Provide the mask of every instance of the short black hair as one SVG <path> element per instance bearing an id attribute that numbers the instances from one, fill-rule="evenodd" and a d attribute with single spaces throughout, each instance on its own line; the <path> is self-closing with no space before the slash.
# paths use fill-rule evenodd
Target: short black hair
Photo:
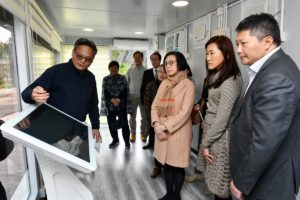
<path id="1" fill-rule="evenodd" d="M 248 30 L 250 31 L 251 35 L 255 36 L 260 40 L 267 36 L 271 36 L 274 42 L 278 47 L 281 43 L 280 31 L 278 23 L 274 17 L 270 14 L 266 13 L 261 13 L 259 14 L 254 14 L 247 17 L 239 23 L 235 30 L 238 32 Z"/>
<path id="2" fill-rule="evenodd" d="M 159 59 L 160 61 L 162 57 L 161 54 L 157 51 L 153 53 L 152 53 L 150 57 L 153 55 L 156 55 Z"/>
<path id="3" fill-rule="evenodd" d="M 133 54 L 133 58 L 136 54 L 140 54 L 143 59 L 143 53 L 140 51 L 135 51 Z"/>
<path id="4" fill-rule="evenodd" d="M 178 70 L 181 71 L 187 70 L 188 72 L 188 76 L 190 77 L 192 76 L 192 72 L 189 65 L 188 64 L 185 57 L 181 52 L 176 51 L 173 51 L 169 52 L 165 55 L 163 63 L 164 63 L 164 68 L 166 67 L 165 62 L 166 58 L 171 55 L 175 56 L 176 57 L 177 67 Z"/>
<path id="5" fill-rule="evenodd" d="M 111 61 L 108 66 L 108 70 L 109 69 L 114 66 L 117 66 L 118 70 L 119 68 L 119 63 L 116 61 Z"/>
<path id="6" fill-rule="evenodd" d="M 94 42 L 93 41 L 86 38 L 80 38 L 78 39 L 77 39 L 74 45 L 74 50 L 75 50 L 79 47 L 77 46 L 84 45 L 88 46 L 94 51 L 94 55 L 98 54 L 97 53 L 97 48 Z"/>

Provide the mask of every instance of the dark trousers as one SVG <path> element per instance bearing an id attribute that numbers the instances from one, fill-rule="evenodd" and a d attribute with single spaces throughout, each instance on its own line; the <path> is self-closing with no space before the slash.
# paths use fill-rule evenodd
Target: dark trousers
<path id="1" fill-rule="evenodd" d="M 4 188 L 0 180 L 0 199 L 3 200 L 7 200 L 6 193 Z"/>
<path id="2" fill-rule="evenodd" d="M 158 168 L 160 169 L 164 166 L 154 158 L 154 163 L 157 168 Z"/>
<path id="3" fill-rule="evenodd" d="M 151 125 L 151 127 L 149 127 L 148 136 L 149 136 L 148 143 L 149 146 L 154 147 L 155 135 L 154 129 Z"/>
<path id="4" fill-rule="evenodd" d="M 118 133 L 118 128 L 122 128 L 122 134 L 125 144 L 129 144 L 129 138 L 130 134 L 128 122 L 127 116 L 127 112 L 125 111 L 126 112 L 119 111 L 121 112 L 115 112 L 109 113 L 109 115 L 107 117 L 108 124 L 111 136 L 113 140 L 113 142 L 119 142 Z M 117 119 L 118 116 L 118 121 Z"/>
<path id="5" fill-rule="evenodd" d="M 184 168 L 182 168 L 171 166 L 167 164 L 165 164 L 164 167 L 164 173 L 166 185 L 167 194 L 164 197 L 164 199 L 181 200 L 180 192 L 183 185 L 185 176 L 185 172 Z"/>

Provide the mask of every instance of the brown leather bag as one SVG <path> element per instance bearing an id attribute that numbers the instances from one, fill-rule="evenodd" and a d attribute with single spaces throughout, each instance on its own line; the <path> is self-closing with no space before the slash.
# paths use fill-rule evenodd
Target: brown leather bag
<path id="1" fill-rule="evenodd" d="M 206 115 L 205 114 L 207 107 L 206 102 L 207 104 L 208 98 L 208 88 L 206 84 L 206 79 L 204 79 L 203 88 L 201 98 L 197 104 L 194 104 L 193 109 L 191 113 L 191 117 L 192 123 L 193 125 L 200 124 L 204 119 L 202 115 L 202 114 Z M 200 106 L 200 107 L 199 111 L 194 109 L 194 108 L 198 103 Z"/>
<path id="2" fill-rule="evenodd" d="M 192 125 L 200 124 L 201 122 L 200 112 L 196 110 L 193 108 L 191 114 Z M 194 104 L 195 107 L 197 104 Z"/>
<path id="3" fill-rule="evenodd" d="M 191 118 L 193 126 L 194 125 L 199 124 L 203 121 L 203 117 L 201 112 L 204 107 L 205 103 L 205 100 L 203 99 L 201 99 L 200 103 L 200 107 L 199 111 L 194 109 L 194 107 L 198 104 L 194 104 L 193 109 L 191 113 Z"/>

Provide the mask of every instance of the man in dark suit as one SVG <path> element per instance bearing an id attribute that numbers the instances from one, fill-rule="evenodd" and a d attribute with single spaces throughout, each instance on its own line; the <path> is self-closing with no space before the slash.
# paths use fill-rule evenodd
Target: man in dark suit
<path id="1" fill-rule="evenodd" d="M 145 89 L 146 89 L 147 84 L 154 80 L 155 80 L 155 75 L 157 79 L 158 66 L 159 68 L 161 61 L 161 56 L 159 52 L 154 52 L 150 57 L 151 63 L 153 67 L 153 68 L 145 70 L 143 75 L 141 89 L 141 96 L 140 96 L 142 104 L 143 104 L 144 100 Z"/>
<path id="2" fill-rule="evenodd" d="M 150 58 L 153 68 L 145 70 L 143 75 L 141 89 L 141 94 L 140 96 L 142 104 L 144 105 L 144 99 L 145 91 L 147 84 L 156 79 L 157 79 L 158 73 L 158 67 L 160 66 L 161 60 L 161 56 L 158 52 L 154 52 L 150 57 Z M 148 126 L 151 126 L 150 115 L 150 113 L 146 113 L 148 124 Z M 144 149 L 148 149 L 154 146 L 153 145 L 151 142 L 150 144 L 148 143 L 147 145 L 142 148 Z M 143 143 L 144 142 L 146 142 L 146 137 L 142 138 Z M 149 132 L 150 127 L 148 127 L 147 130 L 147 132 Z M 148 134 L 150 133 L 146 133 Z"/>
<path id="3" fill-rule="evenodd" d="M 242 63 L 249 66 L 248 70 L 250 79 L 249 84 L 244 95 L 242 106 L 233 122 L 231 129 L 230 154 L 230 165 L 232 176 L 232 180 L 230 184 L 232 195 L 235 199 L 242 200 L 295 200 L 297 191 L 299 187 L 300 157 L 295 151 L 300 145 L 299 137 L 300 133 L 300 73 L 298 67 L 293 61 L 280 47 L 281 40 L 279 27 L 277 22 L 272 15 L 264 13 L 250 16 L 240 22 L 236 29 L 237 33 L 237 51 Z"/>

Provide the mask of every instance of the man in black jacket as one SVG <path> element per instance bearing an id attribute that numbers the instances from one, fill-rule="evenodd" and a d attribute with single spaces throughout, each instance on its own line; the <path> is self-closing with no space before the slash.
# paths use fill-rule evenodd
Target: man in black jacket
<path id="1" fill-rule="evenodd" d="M 142 104 L 144 105 L 144 97 L 147 84 L 157 79 L 158 75 L 158 67 L 160 66 L 161 60 L 161 56 L 158 52 L 154 52 L 150 57 L 150 58 L 153 68 L 145 70 L 143 75 L 140 96 Z M 150 113 L 146 112 L 147 120 L 148 123 L 147 134 L 149 134 L 149 130 L 151 125 L 150 117 Z M 142 148 L 146 149 L 151 148 L 151 145 L 147 145 Z M 142 139 L 143 142 L 146 142 L 146 138 L 145 135 Z"/>
<path id="2" fill-rule="evenodd" d="M 151 106 L 154 100 L 159 87 L 162 81 L 166 79 L 167 77 L 167 75 L 164 69 L 163 65 L 160 65 L 159 69 L 158 67 L 158 75 L 157 79 L 150 82 L 146 87 L 144 98 L 144 105 L 146 113 L 149 113 L 149 121 L 151 125 L 151 107 Z M 154 128 L 151 126 L 149 129 L 148 133 L 149 135 L 149 140 L 147 145 L 142 148 L 144 149 L 150 149 L 154 147 L 155 143 L 155 135 Z M 159 163 L 154 157 L 154 162 L 155 166 L 150 176 L 152 178 L 156 178 L 161 172 L 162 167 L 163 167 L 161 163 Z"/>
<path id="3" fill-rule="evenodd" d="M 22 92 L 22 98 L 27 103 L 46 102 L 60 110 L 81 121 L 85 121 L 87 113 L 88 114 L 92 125 L 92 131 L 93 135 L 97 140 L 101 139 L 99 128 L 100 123 L 99 119 L 98 98 L 95 77 L 88 69 L 88 68 L 92 63 L 97 51 L 96 45 L 91 41 L 84 38 L 80 38 L 75 43 L 72 53 L 72 57 L 69 62 L 56 65 L 49 68 L 37 79 Z"/>

